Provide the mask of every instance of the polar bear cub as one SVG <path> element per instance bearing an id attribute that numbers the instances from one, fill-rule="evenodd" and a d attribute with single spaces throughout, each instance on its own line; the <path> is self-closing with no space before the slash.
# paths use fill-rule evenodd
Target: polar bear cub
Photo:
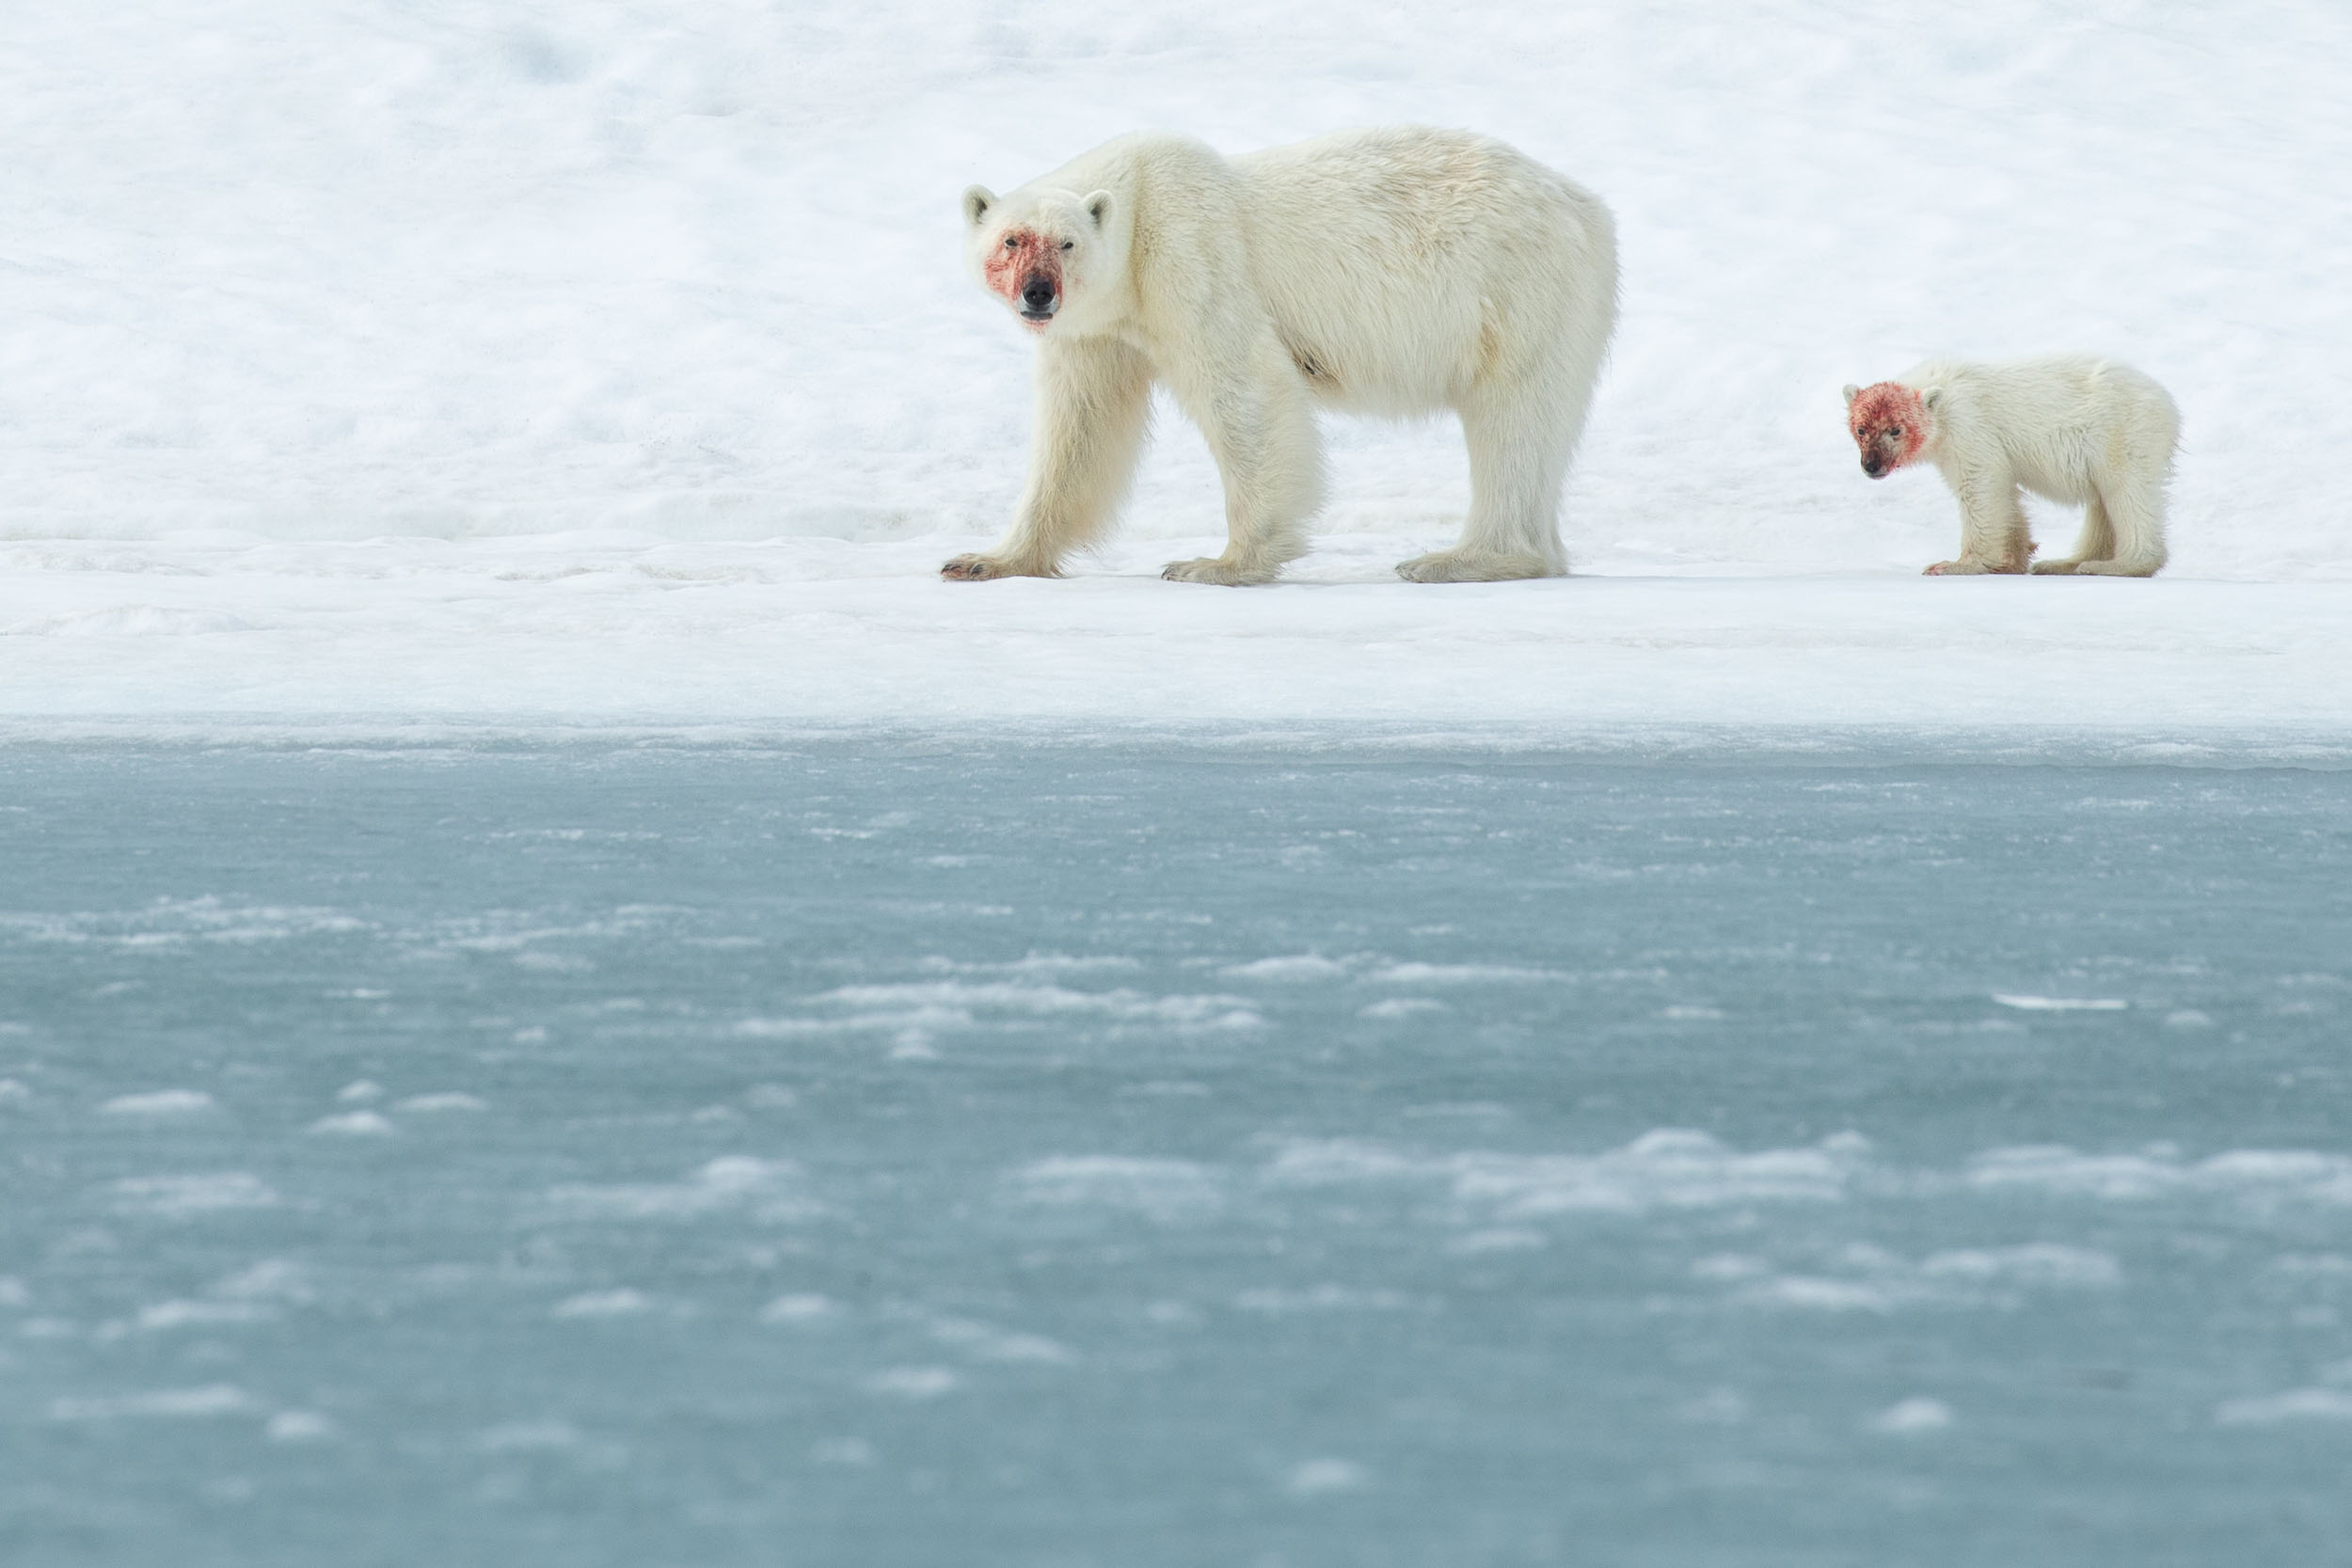
<path id="1" fill-rule="evenodd" d="M 1162 384 L 1202 431 L 1222 474 L 1228 542 L 1222 555 L 1168 564 L 1168 578 L 1235 585 L 1267 582 L 1306 549 L 1304 528 L 1324 499 L 1317 407 L 1394 417 L 1455 410 L 1469 446 L 1473 496 L 1458 544 L 1396 568 L 1414 581 L 1487 580 L 1561 575 L 1567 566 L 1557 522 L 1562 489 L 1615 320 L 1617 272 L 1612 214 L 1591 193 L 1499 142 L 1457 131 L 1393 128 L 1354 131 L 1231 159 L 1186 136 L 1144 133 L 1116 139 L 1003 197 L 975 185 L 962 198 L 969 258 L 982 283 L 1038 338 L 1029 475 L 1009 532 L 989 551 L 946 562 L 948 579 L 1057 575 L 1067 555 L 1099 539 L 1121 502 L 1143 444 L 1152 388 Z"/>
<path id="2" fill-rule="evenodd" d="M 1991 364 L 1939 360 L 1923 363 L 1894 381 L 1844 388 L 1850 432 L 1860 449 L 1862 467 L 1874 480 L 1923 458 L 1936 466 L 1959 501 L 1963 527 L 1959 558 L 1927 566 L 1930 575 L 2024 572 L 2035 548 L 2018 494 L 2021 486 L 2051 500 L 2085 506 L 2084 525 L 2073 555 L 2032 564 L 2032 572 L 2150 577 L 2165 564 L 2165 495 L 2179 431 L 2174 402 L 2153 378 L 2113 360 L 2089 356 L 2060 356 Z"/>

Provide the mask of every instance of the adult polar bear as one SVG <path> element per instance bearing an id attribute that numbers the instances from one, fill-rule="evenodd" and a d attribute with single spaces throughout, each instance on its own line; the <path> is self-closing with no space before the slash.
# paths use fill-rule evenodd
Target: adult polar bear
<path id="1" fill-rule="evenodd" d="M 1411 581 L 1490 580 L 1560 575 L 1567 567 L 1557 521 L 1562 488 L 1615 319 L 1614 224 L 1600 199 L 1499 142 L 1453 130 L 1357 130 L 1231 159 L 1186 136 L 1141 133 L 1114 140 L 1002 198 L 976 185 L 962 198 L 972 261 L 983 282 L 1039 337 L 1030 472 L 1010 531 L 989 553 L 956 556 L 942 568 L 948 579 L 1057 575 L 1066 554 L 1098 539 L 1123 498 L 1144 440 L 1152 385 L 1162 382 L 1202 431 L 1221 470 L 1230 539 L 1223 555 L 1168 564 L 1167 578 L 1232 585 L 1266 583 L 1305 549 L 1304 526 L 1323 502 L 1322 455 L 1314 407 L 1394 417 L 1456 410 L 1470 448 L 1472 503 L 1457 546 L 1403 562 L 1397 571 Z"/>

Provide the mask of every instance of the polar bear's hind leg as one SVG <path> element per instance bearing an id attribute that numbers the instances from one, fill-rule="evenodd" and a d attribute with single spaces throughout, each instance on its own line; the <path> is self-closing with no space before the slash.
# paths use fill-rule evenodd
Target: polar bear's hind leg
<path id="1" fill-rule="evenodd" d="M 1402 562 L 1395 570 L 1406 580 L 1421 582 L 1510 580 L 1566 575 L 1567 562 L 1557 527 L 1561 493 L 1581 429 L 1593 372 L 1574 367 L 1554 365 L 1502 385 L 1476 388 L 1460 410 L 1472 483 L 1470 511 L 1456 546 Z"/>
<path id="2" fill-rule="evenodd" d="M 1408 560 L 1396 567 L 1400 576 L 1414 581 L 1502 580 L 1567 575 L 1568 563 L 1558 521 L 1564 485 L 1583 431 L 1616 317 L 1616 266 L 1613 226 L 1604 206 L 1581 194 L 1534 244 L 1543 258 L 1498 309 L 1490 299 L 1477 343 L 1477 372 L 1458 404 L 1471 476 L 1471 505 L 1456 547 Z"/>
<path id="3" fill-rule="evenodd" d="M 2087 562 L 2111 559 L 2116 552 L 2114 529 L 2103 499 L 2094 489 L 2086 505 L 2083 526 L 2073 553 L 2069 556 L 2034 562 L 2030 569 L 2034 575 L 2072 575 Z"/>
<path id="4" fill-rule="evenodd" d="M 1404 579 L 1422 583 L 1511 580 L 1565 575 L 1567 566 L 1557 531 L 1557 511 L 1571 445 L 1542 414 L 1546 412 L 1538 399 L 1481 397 L 1461 409 L 1461 419 L 1470 455 L 1472 503 L 1457 546 L 1402 562 L 1395 569 Z"/>
<path id="5" fill-rule="evenodd" d="M 2075 569 L 2082 574 L 2130 577 L 2152 577 L 2167 562 L 2163 531 L 2164 498 L 2161 474 L 2153 483 L 2135 475 L 2109 484 L 2103 498 L 2106 515 L 2112 522 L 2111 559 L 2085 559 Z"/>

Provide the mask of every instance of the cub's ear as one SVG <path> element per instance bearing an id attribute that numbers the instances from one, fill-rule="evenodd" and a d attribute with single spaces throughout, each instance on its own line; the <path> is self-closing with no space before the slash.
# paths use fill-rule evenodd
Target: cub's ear
<path id="1" fill-rule="evenodd" d="M 962 193 L 961 203 L 964 217 L 968 227 L 977 227 L 996 203 L 997 197 L 984 186 L 974 184 Z"/>
<path id="2" fill-rule="evenodd" d="M 1861 389 L 1857 385 L 1848 384 L 1842 389 L 1842 395 L 1846 405 L 1850 408 L 1858 396 Z"/>
<path id="3" fill-rule="evenodd" d="M 1115 208 L 1115 198 L 1109 190 L 1098 190 L 1086 197 L 1083 201 L 1084 208 L 1099 231 L 1104 226 Z"/>
<path id="4" fill-rule="evenodd" d="M 1924 406 L 1931 410 L 1938 406 L 1944 389 L 1940 387 L 1927 390 L 1924 394 L 1922 400 Z"/>

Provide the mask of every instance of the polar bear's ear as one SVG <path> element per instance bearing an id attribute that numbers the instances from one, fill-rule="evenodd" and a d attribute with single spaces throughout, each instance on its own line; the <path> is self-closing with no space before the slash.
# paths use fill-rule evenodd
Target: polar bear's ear
<path id="1" fill-rule="evenodd" d="M 1931 410 L 1938 406 L 1941 399 L 1943 388 L 1939 387 L 1928 389 L 1924 394 L 1922 400 L 1924 406 Z"/>
<path id="2" fill-rule="evenodd" d="M 1115 207 L 1115 200 L 1112 193 L 1105 189 L 1093 192 L 1085 198 L 1082 204 L 1098 231 L 1104 228 Z"/>
<path id="3" fill-rule="evenodd" d="M 976 184 L 966 188 L 961 197 L 962 211 L 968 226 L 977 228 L 997 201 L 995 195 L 983 186 Z"/>
<path id="4" fill-rule="evenodd" d="M 1861 389 L 1857 385 L 1848 384 L 1842 389 L 1842 395 L 1846 404 L 1849 408 L 1858 396 Z"/>

